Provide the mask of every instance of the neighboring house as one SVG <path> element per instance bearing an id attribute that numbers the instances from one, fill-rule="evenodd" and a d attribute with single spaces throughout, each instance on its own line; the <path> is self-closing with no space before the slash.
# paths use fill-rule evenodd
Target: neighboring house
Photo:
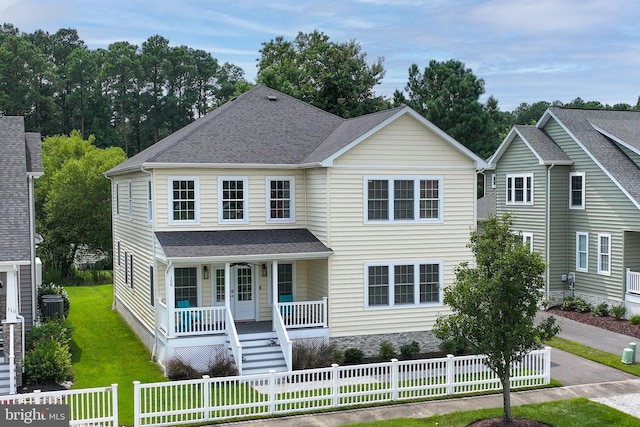
<path id="1" fill-rule="evenodd" d="M 442 304 L 442 287 L 454 281 L 454 269 L 462 261 L 474 261 L 467 245 L 470 230 L 475 227 L 476 171 L 486 163 L 407 106 L 346 120 L 267 87 L 257 86 L 107 172 L 113 188 L 114 304 L 162 365 L 176 357 L 201 368 L 218 355 L 231 354 L 242 373 L 291 368 L 291 341 L 298 339 L 329 340 L 341 349 L 355 347 L 376 355 L 383 340 L 398 346 L 417 340 L 424 349 L 434 348 L 438 342 L 429 331 L 440 313 L 449 312 Z"/>
<path id="2" fill-rule="evenodd" d="M 640 111 L 587 110 L 550 108 L 544 114 L 536 126 L 515 126 L 489 161 L 497 172 L 497 213 L 511 212 L 514 218 L 514 227 L 535 250 L 540 252 L 548 264 L 546 282 L 548 296 L 558 302 L 567 295 L 581 297 L 593 304 L 626 305 L 628 314 L 640 314 Z"/>
<path id="3" fill-rule="evenodd" d="M 24 333 L 32 327 L 36 312 L 37 280 L 40 271 L 35 251 L 34 179 L 43 174 L 40 134 L 25 132 L 23 117 L 11 117 L 0 115 L 0 205 L 0 317 L 2 321 L 0 335 L 0 394 L 15 393 L 17 386 L 22 384 L 22 375 L 24 355 Z"/>
<path id="4" fill-rule="evenodd" d="M 488 167 L 481 171 L 483 186 L 483 193 L 482 197 L 478 198 L 477 205 L 477 229 L 481 231 L 489 217 L 496 215 L 496 180 L 495 169 Z"/>

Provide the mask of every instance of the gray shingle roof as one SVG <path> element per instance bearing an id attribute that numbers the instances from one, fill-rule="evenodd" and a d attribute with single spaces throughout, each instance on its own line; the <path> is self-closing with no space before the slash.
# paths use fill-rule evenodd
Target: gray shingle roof
<path id="1" fill-rule="evenodd" d="M 496 215 L 496 195 L 495 190 L 478 199 L 477 202 L 477 221 L 485 221 L 489 219 L 489 214 Z"/>
<path id="2" fill-rule="evenodd" d="M 517 125 L 515 128 L 525 139 L 531 147 L 544 162 L 570 162 L 571 160 L 567 154 L 551 139 L 545 131 L 534 126 Z"/>
<path id="3" fill-rule="evenodd" d="M 213 231 L 187 231 L 155 232 L 156 236 L 167 258 L 171 259 L 188 258 L 217 258 L 263 255 L 273 257 L 297 254 L 304 254 L 329 255 L 333 252 L 323 244 L 307 229 L 271 229 L 267 230 L 235 230 Z"/>
<path id="4" fill-rule="evenodd" d="M 593 127 L 592 123 L 599 123 L 608 133 L 618 136 L 630 145 L 638 146 L 638 140 L 634 139 L 640 129 L 640 111 L 591 110 L 565 109 L 553 107 L 548 110 L 571 132 L 589 154 L 612 176 L 637 204 L 640 204 L 640 167 L 635 163 L 618 147 L 617 143 L 604 135 Z"/>
<path id="5" fill-rule="evenodd" d="M 25 134 L 23 117 L 9 116 L 0 116 L 0 183 L 3 183 L 0 187 L 0 261 L 26 261 L 30 259 L 31 243 L 29 224 L 29 202 L 27 172 L 40 172 L 42 168 L 41 151 L 39 147 L 40 135 L 32 133 Z"/>

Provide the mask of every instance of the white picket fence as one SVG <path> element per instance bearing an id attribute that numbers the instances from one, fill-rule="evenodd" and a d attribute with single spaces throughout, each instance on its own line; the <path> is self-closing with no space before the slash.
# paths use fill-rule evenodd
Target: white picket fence
<path id="1" fill-rule="evenodd" d="M 134 426 L 169 426 L 217 421 L 227 419 L 293 413 L 366 404 L 501 390 L 500 380 L 484 365 L 485 356 L 449 356 L 445 358 L 405 361 L 400 361 L 352 366 L 334 366 L 326 368 L 288 372 L 271 372 L 258 375 L 217 378 L 204 377 L 196 380 L 143 384 L 134 381 Z M 530 352 L 521 362 L 511 367 L 511 387 L 515 389 L 549 384 L 551 367 L 550 347 Z"/>
<path id="2" fill-rule="evenodd" d="M 0 396 L 0 405 L 51 404 L 69 405 L 69 426 L 88 427 L 118 427 L 118 402 L 117 383 L 109 387 L 45 392 L 37 392 L 26 394 L 17 394 Z"/>

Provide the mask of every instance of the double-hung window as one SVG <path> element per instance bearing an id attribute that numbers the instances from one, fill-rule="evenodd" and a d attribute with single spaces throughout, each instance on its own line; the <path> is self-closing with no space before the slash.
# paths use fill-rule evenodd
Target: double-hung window
<path id="1" fill-rule="evenodd" d="M 119 182 L 116 181 L 115 184 L 115 191 L 114 189 L 115 195 L 115 204 L 114 202 L 115 208 L 115 212 L 116 216 L 119 216 L 120 214 L 120 201 L 119 186 Z"/>
<path id="2" fill-rule="evenodd" d="M 153 221 L 153 204 L 152 187 L 152 183 L 151 179 L 147 179 L 147 207 L 148 219 L 148 223 L 152 223 Z"/>
<path id="3" fill-rule="evenodd" d="M 532 232 L 522 232 L 521 234 L 522 238 L 522 242 L 525 247 L 531 252 L 533 252 L 534 245 L 533 247 L 534 239 L 534 237 Z"/>
<path id="4" fill-rule="evenodd" d="M 585 172 L 575 172 L 570 174 L 569 202 L 569 209 L 585 209 Z"/>
<path id="5" fill-rule="evenodd" d="M 583 272 L 588 272 L 588 232 L 576 232 L 576 270 Z"/>
<path id="6" fill-rule="evenodd" d="M 397 307 L 413 306 L 421 304 L 434 303 L 439 303 L 441 299 L 442 263 L 438 262 L 403 262 L 383 264 L 370 264 L 365 267 L 366 298 L 366 305 L 370 308 Z"/>
<path id="7" fill-rule="evenodd" d="M 506 174 L 506 205 L 533 205 L 533 174 Z"/>
<path id="8" fill-rule="evenodd" d="M 387 178 L 369 177 L 365 178 L 366 192 L 365 208 L 366 212 L 366 222 L 391 221 L 442 221 L 442 177 L 412 177 L 408 178 L 400 177 Z"/>
<path id="9" fill-rule="evenodd" d="M 199 223 L 199 182 L 197 178 L 193 177 L 170 177 L 169 180 L 170 195 L 169 199 L 170 207 L 170 223 Z"/>
<path id="10" fill-rule="evenodd" d="M 611 275 L 611 234 L 598 234 L 598 274 Z"/>
<path id="11" fill-rule="evenodd" d="M 248 223 L 248 186 L 246 177 L 219 177 L 218 181 L 219 215 L 219 223 Z"/>
<path id="12" fill-rule="evenodd" d="M 133 213 L 133 200 L 132 183 L 130 179 L 128 182 L 128 197 L 127 201 L 128 215 L 129 219 L 132 219 Z"/>
<path id="13" fill-rule="evenodd" d="M 267 222 L 295 222 L 294 207 L 294 177 L 267 177 Z"/>

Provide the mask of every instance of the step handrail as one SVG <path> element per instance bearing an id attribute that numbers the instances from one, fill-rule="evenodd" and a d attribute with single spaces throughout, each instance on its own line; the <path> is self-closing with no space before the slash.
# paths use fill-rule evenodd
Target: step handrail
<path id="1" fill-rule="evenodd" d="M 277 335 L 284 357 L 287 368 L 288 371 L 292 371 L 292 342 L 288 335 L 282 315 L 278 307 L 278 304 L 273 304 L 273 321 L 274 329 Z"/>
<path id="2" fill-rule="evenodd" d="M 237 369 L 239 375 L 242 375 L 242 346 L 239 339 L 232 314 L 230 309 L 228 307 L 225 311 L 226 315 L 226 332 L 229 339 L 230 344 L 236 364 Z"/>

